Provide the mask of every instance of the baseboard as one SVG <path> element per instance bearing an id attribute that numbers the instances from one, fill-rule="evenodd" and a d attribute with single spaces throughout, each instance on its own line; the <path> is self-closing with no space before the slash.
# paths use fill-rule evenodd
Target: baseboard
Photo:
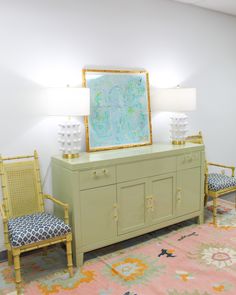
<path id="1" fill-rule="evenodd" d="M 3 250 L 5 251 L 1 251 L 0 254 L 0 262 L 8 261 L 7 260 L 7 250 Z"/>

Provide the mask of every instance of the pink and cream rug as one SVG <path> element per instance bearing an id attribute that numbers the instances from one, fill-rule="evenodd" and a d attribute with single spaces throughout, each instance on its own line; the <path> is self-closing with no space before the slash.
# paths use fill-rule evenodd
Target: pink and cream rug
<path id="1" fill-rule="evenodd" d="M 236 295 L 236 216 L 234 204 L 222 200 L 218 209 L 219 222 L 219 227 L 214 227 L 211 223 L 211 204 L 206 211 L 206 224 L 200 226 L 195 224 L 186 223 L 163 230 L 158 231 L 150 235 L 146 235 L 141 238 L 119 244 L 120 249 L 115 246 L 110 247 L 111 253 L 104 254 L 108 249 L 93 252 L 98 256 L 87 261 L 81 269 L 75 269 L 74 278 L 68 278 L 68 274 L 64 270 L 66 264 L 64 251 L 59 248 L 52 248 L 46 256 L 36 253 L 22 258 L 22 274 L 24 281 L 24 295 L 45 294 L 112 295 L 198 295 L 219 294 Z M 14 272 L 12 267 L 8 267 L 7 263 L 0 263 L 0 294 L 14 294 Z"/>

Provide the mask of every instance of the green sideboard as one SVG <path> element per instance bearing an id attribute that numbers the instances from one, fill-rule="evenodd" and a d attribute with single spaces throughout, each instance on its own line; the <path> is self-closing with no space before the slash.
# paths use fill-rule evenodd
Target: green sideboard
<path id="1" fill-rule="evenodd" d="M 60 200 L 70 204 L 70 219 L 73 230 L 73 253 L 75 262 L 77 266 L 83 265 L 83 256 L 85 252 L 105 246 L 159 229 L 169 225 L 195 217 L 198 217 L 199 224 L 203 222 L 204 199 L 204 170 L 205 160 L 204 145 L 188 144 L 181 146 L 174 146 L 170 144 L 155 144 L 143 147 L 88 153 L 82 153 L 78 159 L 66 160 L 56 156 L 52 158 L 53 195 Z M 63 215 L 59 208 L 55 208 L 56 214 Z"/>

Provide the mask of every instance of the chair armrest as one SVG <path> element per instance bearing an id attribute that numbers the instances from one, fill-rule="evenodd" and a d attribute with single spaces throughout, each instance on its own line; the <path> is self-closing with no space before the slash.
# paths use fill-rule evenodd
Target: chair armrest
<path id="1" fill-rule="evenodd" d="M 63 207 L 67 207 L 68 209 L 68 204 L 66 203 L 64 203 L 58 200 L 52 196 L 50 195 L 45 195 L 44 193 L 43 197 L 52 201 L 58 205 Z"/>
<path id="2" fill-rule="evenodd" d="M 55 203 L 56 204 L 64 208 L 64 220 L 66 224 L 69 224 L 69 212 L 68 214 L 69 209 L 69 205 L 58 200 L 52 196 L 50 195 L 43 195 L 44 200 L 45 199 L 48 199 Z"/>
<path id="3" fill-rule="evenodd" d="M 0 212 L 4 223 L 6 223 L 8 220 L 6 216 L 5 211 L 3 205 L 4 204 L 0 204 Z"/>
<path id="4" fill-rule="evenodd" d="M 234 177 L 235 169 L 235 167 L 234 166 L 230 166 L 222 164 L 212 163 L 213 162 L 208 162 L 207 165 L 211 166 L 220 167 L 232 170 L 232 177 Z"/>

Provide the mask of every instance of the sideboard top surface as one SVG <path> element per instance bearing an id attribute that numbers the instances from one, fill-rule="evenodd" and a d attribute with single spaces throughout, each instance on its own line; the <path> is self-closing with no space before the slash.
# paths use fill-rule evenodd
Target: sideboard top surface
<path id="1" fill-rule="evenodd" d="M 200 144 L 196 144 L 188 143 L 184 145 L 179 145 L 165 144 L 160 143 L 141 147 L 129 148 L 106 151 L 92 152 L 84 152 L 80 153 L 80 157 L 76 159 L 64 159 L 60 156 L 53 156 L 52 161 L 59 164 L 64 167 L 71 170 L 78 170 L 82 169 L 91 168 L 95 166 L 104 165 L 112 165 L 124 162 L 132 162 L 138 160 L 143 160 L 152 158 L 155 154 L 155 157 L 174 156 L 184 153 L 195 151 L 199 150 L 200 151 L 204 150 L 204 145 Z"/>

